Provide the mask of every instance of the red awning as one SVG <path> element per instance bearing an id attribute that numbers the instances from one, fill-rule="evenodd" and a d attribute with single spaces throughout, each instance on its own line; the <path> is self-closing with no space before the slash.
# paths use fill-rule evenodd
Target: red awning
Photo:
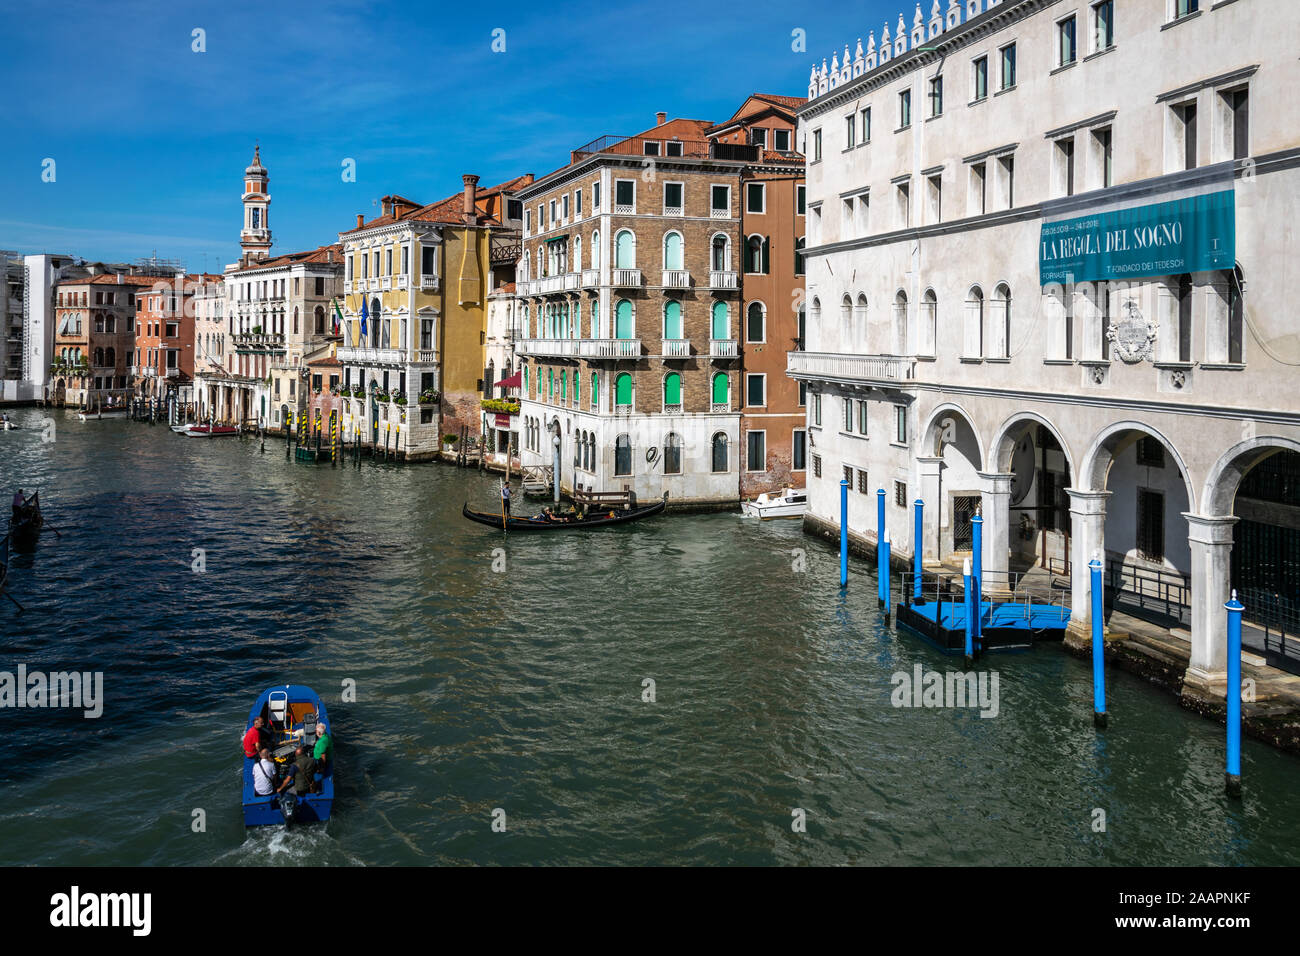
<path id="1" fill-rule="evenodd" d="M 496 387 L 501 388 L 516 388 L 521 387 L 522 381 L 522 372 L 518 372 L 513 375 L 501 380 L 496 383 Z"/>

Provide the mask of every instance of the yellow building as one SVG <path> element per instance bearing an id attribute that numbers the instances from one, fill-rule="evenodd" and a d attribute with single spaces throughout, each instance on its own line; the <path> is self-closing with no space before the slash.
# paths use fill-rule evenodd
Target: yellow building
<path id="1" fill-rule="evenodd" d="M 396 195 L 383 196 L 380 216 L 366 223 L 359 214 L 355 229 L 339 234 L 345 256 L 344 339 L 336 354 L 343 367 L 343 421 L 346 440 L 380 448 L 406 459 L 432 458 L 439 452 L 444 434 L 459 435 L 463 425 L 477 436 L 480 425 L 479 402 L 492 383 L 483 382 L 487 294 L 502 281 L 511 281 L 518 252 L 522 207 L 512 194 L 533 180 L 531 173 L 483 191 L 477 188 L 478 176 L 465 175 L 461 194 L 425 206 Z"/>

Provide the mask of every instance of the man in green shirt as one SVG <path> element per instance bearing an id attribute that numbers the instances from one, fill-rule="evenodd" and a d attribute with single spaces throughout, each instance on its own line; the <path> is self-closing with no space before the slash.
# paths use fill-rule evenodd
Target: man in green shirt
<path id="1" fill-rule="evenodd" d="M 322 721 L 317 724 L 317 738 L 312 756 L 317 763 L 319 772 L 324 775 L 329 772 L 332 761 L 332 740 L 328 732 L 327 725 Z"/>

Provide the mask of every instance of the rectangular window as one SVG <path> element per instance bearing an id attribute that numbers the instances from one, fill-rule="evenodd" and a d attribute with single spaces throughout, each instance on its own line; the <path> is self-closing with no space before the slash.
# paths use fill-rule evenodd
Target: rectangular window
<path id="1" fill-rule="evenodd" d="M 750 137 L 751 145 L 757 146 L 761 149 L 765 149 L 767 145 L 767 132 L 766 128 L 756 128 L 750 129 Z"/>
<path id="2" fill-rule="evenodd" d="M 765 431 L 751 431 L 747 432 L 747 470 L 751 472 L 762 472 L 766 471 Z"/>
<path id="3" fill-rule="evenodd" d="M 1011 209 L 1014 205 L 1014 157 L 1009 155 L 1004 157 L 1000 157 L 998 161 L 1003 181 L 1003 196 L 1005 208 Z"/>
<path id="4" fill-rule="evenodd" d="M 1175 19 L 1179 19 L 1197 12 L 1199 7 L 1199 0 L 1175 0 Z"/>
<path id="5" fill-rule="evenodd" d="M 822 420 L 821 393 L 814 393 L 813 398 L 813 422 L 815 426 L 822 426 Z"/>
<path id="6" fill-rule="evenodd" d="M 525 235 L 531 234 L 531 210 L 527 208 L 524 212 L 524 231 Z"/>
<path id="7" fill-rule="evenodd" d="M 869 418 L 868 411 L 869 405 L 867 401 L 858 401 L 857 405 L 858 419 L 858 432 L 864 436 L 868 435 L 868 424 Z"/>
<path id="8" fill-rule="evenodd" d="M 984 215 L 987 209 L 986 163 L 978 163 L 971 166 L 971 209 L 975 215 Z"/>
<path id="9" fill-rule="evenodd" d="M 1112 132 L 1111 127 L 1106 127 L 1092 131 L 1097 153 L 1101 188 L 1110 188 L 1113 184 L 1113 165 Z"/>
<path id="10" fill-rule="evenodd" d="M 812 458 L 814 474 L 814 477 L 818 478 L 822 478 L 822 463 L 820 455 L 814 455 Z"/>
<path id="11" fill-rule="evenodd" d="M 760 214 L 765 212 L 765 183 L 749 183 L 746 187 L 746 211 L 750 213 L 756 213 Z"/>
<path id="12" fill-rule="evenodd" d="M 1000 89 L 1005 90 L 1013 88 L 1016 84 L 1016 46 L 1014 43 L 1000 49 L 1000 57 L 1001 71 L 1000 78 Z"/>
<path id="13" fill-rule="evenodd" d="M 906 508 L 908 503 L 907 500 L 907 487 L 905 482 L 895 480 L 894 485 L 894 501 L 896 506 L 902 508 Z"/>
<path id="14" fill-rule="evenodd" d="M 1076 33 L 1076 21 L 1073 15 L 1057 23 L 1058 53 L 1058 67 L 1072 64 L 1077 58 Z"/>
<path id="15" fill-rule="evenodd" d="M 437 274 L 436 265 L 436 255 L 437 249 L 435 246 L 425 245 L 421 247 L 422 270 L 422 274 L 428 276 L 432 276 Z"/>
<path id="16" fill-rule="evenodd" d="M 813 153 L 812 162 L 819 162 L 822 158 L 822 143 L 821 130 L 817 129 L 813 131 Z"/>
<path id="17" fill-rule="evenodd" d="M 713 185 L 711 188 L 711 211 L 715 214 L 722 214 L 729 217 L 731 212 L 730 201 L 730 187 L 725 185 Z"/>
<path id="18" fill-rule="evenodd" d="M 568 219 L 570 212 L 570 198 L 567 193 L 562 196 L 561 205 L 561 219 Z"/>
<path id="19" fill-rule="evenodd" d="M 748 406 L 755 407 L 765 407 L 765 374 L 748 374 L 746 378 L 746 401 Z"/>
<path id="20" fill-rule="evenodd" d="M 930 114 L 931 118 L 941 116 L 943 112 L 943 80 L 942 76 L 938 76 L 929 80 L 929 96 Z"/>
<path id="21" fill-rule="evenodd" d="M 792 461 L 791 468 L 795 471 L 801 471 L 806 470 L 806 458 L 807 436 L 806 431 L 797 428 L 792 434 Z"/>
<path id="22" fill-rule="evenodd" d="M 865 495 L 870 495 L 869 473 L 865 470 L 857 470 L 857 489 L 860 494 Z"/>
<path id="23" fill-rule="evenodd" d="M 799 407 L 806 407 L 807 383 L 802 381 L 798 383 L 798 401 L 797 403 Z"/>
<path id="24" fill-rule="evenodd" d="M 1190 362 L 1192 349 L 1192 329 L 1193 283 L 1190 275 L 1185 274 L 1179 277 L 1178 294 L 1178 362 Z"/>
<path id="25" fill-rule="evenodd" d="M 860 111 L 861 130 L 861 144 L 869 143 L 871 139 L 871 108 L 867 107 Z"/>
<path id="26" fill-rule="evenodd" d="M 1241 89 L 1222 94 L 1230 117 L 1233 159 L 1244 159 L 1250 155 L 1249 144 L 1249 109 L 1248 90 Z"/>
<path id="27" fill-rule="evenodd" d="M 582 198 L 583 194 L 580 188 L 574 192 L 573 196 L 575 207 L 575 216 L 582 217 Z"/>
<path id="28" fill-rule="evenodd" d="M 655 156 L 659 155 L 660 147 L 660 143 L 657 141 L 643 141 L 643 154 L 649 156 Z"/>
<path id="29" fill-rule="evenodd" d="M 683 205 L 683 191 L 684 187 L 682 183 L 666 183 L 664 187 L 664 200 L 665 214 L 675 214 L 680 215 Z M 672 213 L 668 211 L 673 209 Z"/>
<path id="30" fill-rule="evenodd" d="M 791 130 L 777 129 L 774 132 L 774 149 L 779 152 L 788 152 L 791 148 Z"/>
<path id="31" fill-rule="evenodd" d="M 978 102 L 984 100 L 988 95 L 988 56 L 981 56 L 973 61 L 973 93 L 972 102 Z"/>
<path id="32" fill-rule="evenodd" d="M 1068 137 L 1057 141 L 1056 146 L 1060 177 L 1060 186 L 1065 196 L 1073 196 L 1075 188 L 1074 138 Z"/>
<path id="33" fill-rule="evenodd" d="M 796 215 L 805 215 L 806 211 L 806 186 L 802 184 L 796 185 L 795 196 L 796 199 L 795 208 Z"/>
<path id="34" fill-rule="evenodd" d="M 592 204 L 593 212 L 600 210 L 601 196 L 601 185 L 599 181 L 592 184 L 592 193 L 593 197 Z"/>
<path id="35" fill-rule="evenodd" d="M 388 246 L 385 250 L 385 275 L 391 276 L 393 273 L 392 269 L 393 261 L 392 248 Z"/>
<path id="36" fill-rule="evenodd" d="M 1114 44 L 1114 5 L 1113 0 L 1102 0 L 1102 2 L 1094 3 L 1092 9 L 1094 44 L 1094 52 L 1100 52 L 1111 48 Z"/>
<path id="37" fill-rule="evenodd" d="M 899 95 L 899 129 L 905 129 L 911 126 L 911 104 L 910 97 L 911 89 L 900 91 Z"/>
<path id="38" fill-rule="evenodd" d="M 843 431 L 847 433 L 852 433 L 854 421 L 853 400 L 846 398 L 843 401 Z"/>
<path id="39" fill-rule="evenodd" d="M 849 114 L 845 119 L 845 149 L 849 149 L 853 148 L 855 144 L 856 118 L 854 114 Z"/>
<path id="40" fill-rule="evenodd" d="M 842 467 L 843 478 L 851 488 L 852 487 L 854 476 L 854 470 L 852 466 L 844 465 Z"/>
<path id="41" fill-rule="evenodd" d="M 635 182 L 631 180 L 616 180 L 615 211 L 626 210 L 635 211 Z"/>
<path id="42" fill-rule="evenodd" d="M 1140 557 L 1148 561 L 1159 562 L 1164 561 L 1164 495 L 1159 492 L 1139 487 L 1137 491 L 1137 547 Z"/>
<path id="43" fill-rule="evenodd" d="M 942 221 L 942 180 L 941 175 L 935 175 L 927 178 L 929 194 L 931 222 L 937 223 Z"/>
<path id="44" fill-rule="evenodd" d="M 679 141 L 668 141 L 665 145 L 665 155 L 670 156 L 675 156 L 679 157 L 683 155 L 683 143 Z"/>
<path id="45" fill-rule="evenodd" d="M 1141 436 L 1135 446 L 1136 462 L 1138 466 L 1144 467 L 1165 468 L 1164 446 L 1160 441 L 1152 436 Z"/>
<path id="46" fill-rule="evenodd" d="M 1195 102 L 1174 107 L 1176 121 L 1181 138 L 1183 167 L 1188 170 L 1196 168 L 1197 162 L 1197 108 Z"/>
<path id="47" fill-rule="evenodd" d="M 900 227 L 907 228 L 910 226 L 910 186 L 906 183 L 900 183 L 897 187 L 897 195 L 898 215 Z"/>
<path id="48" fill-rule="evenodd" d="M 906 444 L 908 440 L 907 431 L 907 408 L 901 404 L 896 407 L 896 441 L 901 444 Z"/>

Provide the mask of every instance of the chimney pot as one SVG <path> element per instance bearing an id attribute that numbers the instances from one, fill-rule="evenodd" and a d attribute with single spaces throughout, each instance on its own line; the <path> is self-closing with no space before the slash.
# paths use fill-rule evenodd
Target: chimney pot
<path id="1" fill-rule="evenodd" d="M 357 214 L 356 220 L 357 218 L 356 227 L 361 228 L 364 221 L 363 214 Z"/>
<path id="2" fill-rule="evenodd" d="M 667 116 L 666 112 L 661 111 L 656 113 L 657 125 L 661 126 L 665 124 L 667 120 Z"/>
<path id="3" fill-rule="evenodd" d="M 479 180 L 479 176 L 472 174 L 464 174 L 462 178 L 464 186 L 463 203 L 463 215 L 467 224 L 477 223 L 476 194 L 476 185 Z"/>

